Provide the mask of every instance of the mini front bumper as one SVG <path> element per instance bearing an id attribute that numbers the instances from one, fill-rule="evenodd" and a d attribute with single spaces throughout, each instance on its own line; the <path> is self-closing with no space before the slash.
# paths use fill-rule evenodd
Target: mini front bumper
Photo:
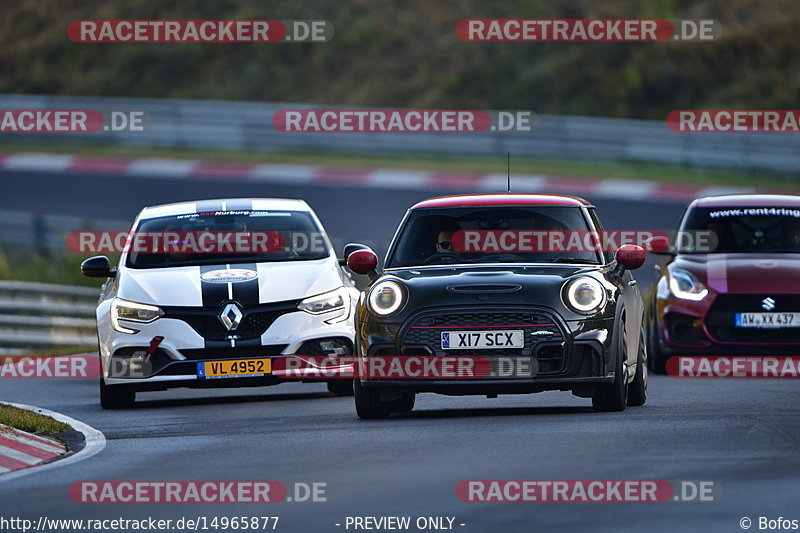
<path id="1" fill-rule="evenodd" d="M 395 376 L 359 370 L 357 378 L 361 386 L 410 392 L 436 392 L 444 394 L 487 394 L 537 392 L 547 390 L 570 390 L 580 395 L 590 395 L 596 385 L 614 381 L 614 366 L 611 361 L 611 332 L 614 326 L 614 318 L 593 318 L 565 321 L 551 309 L 526 306 L 507 306 L 480 308 L 433 308 L 420 310 L 402 323 L 395 324 L 374 320 L 361 324 L 357 335 L 358 351 L 362 358 L 418 358 L 422 360 L 442 360 L 452 357 L 472 358 L 492 368 L 489 373 L 444 378 L 430 375 L 421 378 L 415 375 Z M 436 346 L 442 332 L 471 326 L 489 329 L 508 329 L 523 328 L 525 335 L 525 347 L 519 350 L 470 350 L 445 353 Z M 505 324 L 520 323 L 507 321 L 509 314 L 530 314 L 535 324 L 509 327 Z M 474 324 L 466 324 L 462 317 L 450 318 L 459 313 L 474 316 L 476 312 L 487 321 Z M 519 372 L 501 370 L 509 366 L 523 369 Z M 426 324 L 439 324 L 440 317 L 448 317 L 441 327 Z M 423 333 L 411 333 L 417 324 Z M 548 328 L 553 335 L 539 334 Z M 503 317 L 495 321 L 494 312 Z"/>

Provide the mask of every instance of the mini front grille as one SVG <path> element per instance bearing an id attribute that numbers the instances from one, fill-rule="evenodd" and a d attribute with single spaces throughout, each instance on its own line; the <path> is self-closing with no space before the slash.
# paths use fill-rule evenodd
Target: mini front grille
<path id="1" fill-rule="evenodd" d="M 401 353 L 406 354 L 409 350 L 424 351 L 437 356 L 530 357 L 542 358 L 539 365 L 540 374 L 559 373 L 563 367 L 565 352 L 563 348 L 564 336 L 558 322 L 550 313 L 543 311 L 516 311 L 504 310 L 475 312 L 471 310 L 455 310 L 449 309 L 429 312 L 414 318 L 412 323 L 404 327 L 400 344 Z M 491 349 L 447 350 L 441 348 L 441 332 L 446 331 L 463 330 L 506 329 L 522 330 L 524 337 L 524 347 L 520 349 L 509 349 L 497 348 Z"/>
<path id="2" fill-rule="evenodd" d="M 412 324 L 411 329 L 421 329 L 426 327 L 447 328 L 493 326 L 491 327 L 519 326 L 540 327 L 547 328 L 556 326 L 554 320 L 548 314 L 529 312 L 457 312 L 445 311 L 440 314 L 433 314 L 420 317 Z"/>

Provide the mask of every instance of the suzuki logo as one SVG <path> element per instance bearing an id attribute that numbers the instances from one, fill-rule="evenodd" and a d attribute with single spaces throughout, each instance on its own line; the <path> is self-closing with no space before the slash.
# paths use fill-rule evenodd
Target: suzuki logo
<path id="1" fill-rule="evenodd" d="M 763 300 L 762 301 L 762 308 L 767 311 L 771 311 L 776 308 L 776 304 L 775 300 L 770 297 L 768 297 Z"/>
<path id="2" fill-rule="evenodd" d="M 235 330 L 240 324 L 243 314 L 237 304 L 233 303 L 228 303 L 223 309 L 219 316 L 220 319 L 225 326 L 230 331 Z"/>

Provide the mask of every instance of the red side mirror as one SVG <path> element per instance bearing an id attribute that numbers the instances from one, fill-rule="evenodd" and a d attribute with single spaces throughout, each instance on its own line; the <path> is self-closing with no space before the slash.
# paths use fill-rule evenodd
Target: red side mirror
<path id="1" fill-rule="evenodd" d="M 648 250 L 655 253 L 663 253 L 668 252 L 670 243 L 669 238 L 665 236 L 654 236 L 647 240 L 645 244 Z"/>
<path id="2" fill-rule="evenodd" d="M 627 269 L 632 270 L 639 268 L 644 264 L 646 257 L 646 253 L 644 249 L 637 245 L 627 244 L 622 246 L 616 251 L 615 256 L 616 260 Z"/>
<path id="3" fill-rule="evenodd" d="M 357 274 L 366 275 L 373 271 L 377 267 L 378 259 L 375 253 L 370 250 L 363 249 L 352 252 L 347 258 L 347 265 L 350 270 Z"/>

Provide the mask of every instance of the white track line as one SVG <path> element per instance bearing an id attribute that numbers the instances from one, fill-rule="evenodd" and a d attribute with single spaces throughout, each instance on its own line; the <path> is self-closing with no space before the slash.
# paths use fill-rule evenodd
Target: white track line
<path id="1" fill-rule="evenodd" d="M 4 160 L 3 168 L 9 170 L 38 171 L 43 171 L 60 172 L 67 169 L 74 159 L 74 156 L 70 155 L 39 153 L 20 152 L 11 155 Z"/>
<path id="2" fill-rule="evenodd" d="M 128 175 L 141 176 L 151 176 L 175 178 L 184 178 L 190 175 L 199 164 L 200 161 L 162 158 L 143 158 L 132 160 L 123 172 Z"/>
<path id="3" fill-rule="evenodd" d="M 305 183 L 313 181 L 316 177 L 320 167 L 312 165 L 272 164 L 256 164 L 250 169 L 247 179 L 255 181 L 297 183 Z"/>
<path id="4" fill-rule="evenodd" d="M 0 482 L 6 482 L 10 480 L 78 462 L 91 457 L 101 452 L 106 447 L 106 440 L 103 433 L 84 423 L 57 412 L 34 406 L 9 402 L 1 402 L 15 407 L 51 417 L 58 421 L 69 425 L 75 430 L 83 434 L 85 441 L 85 447 L 78 452 L 65 457 L 43 465 L 26 468 L 3 474 L 0 478 Z"/>

